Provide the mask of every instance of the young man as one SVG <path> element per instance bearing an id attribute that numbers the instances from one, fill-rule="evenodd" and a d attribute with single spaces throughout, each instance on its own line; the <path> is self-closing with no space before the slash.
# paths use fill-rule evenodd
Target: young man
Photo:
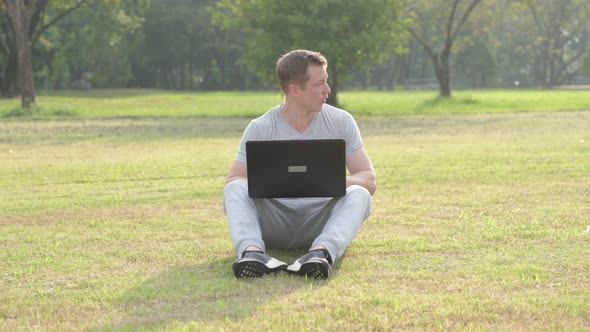
<path id="1" fill-rule="evenodd" d="M 253 121 L 245 129 L 236 158 L 230 168 L 224 191 L 224 204 L 231 236 L 238 259 L 232 264 L 236 278 L 259 277 L 265 274 L 282 270 L 292 273 L 317 278 L 328 278 L 332 265 L 344 252 L 371 211 L 371 196 L 376 190 L 375 172 L 371 161 L 364 149 L 358 128 L 352 116 L 345 111 L 324 103 L 331 91 L 328 84 L 327 61 L 320 53 L 304 50 L 294 50 L 282 56 L 278 61 L 276 67 L 278 82 L 284 94 L 284 102 Z M 245 143 L 250 140 L 286 140 L 290 139 L 344 139 L 346 144 L 346 165 L 350 174 L 346 178 L 346 195 L 338 198 L 288 198 L 252 199 L 248 195 Z M 309 248 L 309 252 L 290 265 L 269 256 L 264 252 L 268 248 Z"/>

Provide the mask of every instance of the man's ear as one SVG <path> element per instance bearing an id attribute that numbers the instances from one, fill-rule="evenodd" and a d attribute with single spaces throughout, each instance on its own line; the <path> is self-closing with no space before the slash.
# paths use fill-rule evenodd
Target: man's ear
<path id="1" fill-rule="evenodd" d="M 301 91 L 300 86 L 299 88 L 298 84 L 293 83 L 289 85 L 288 90 L 290 95 L 295 96 L 299 95 Z"/>

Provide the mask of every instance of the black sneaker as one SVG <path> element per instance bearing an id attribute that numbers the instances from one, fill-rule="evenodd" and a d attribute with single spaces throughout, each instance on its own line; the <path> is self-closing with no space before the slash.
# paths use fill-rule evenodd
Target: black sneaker
<path id="1" fill-rule="evenodd" d="M 322 279 L 328 279 L 331 269 L 331 265 L 328 251 L 319 249 L 311 251 L 298 259 L 292 264 L 287 267 L 286 271 L 295 274 L 304 276 L 305 275 L 311 278 Z"/>
<path id="2" fill-rule="evenodd" d="M 235 277 L 239 279 L 244 278 L 257 278 L 269 273 L 284 270 L 287 266 L 287 264 L 272 257 L 261 251 L 245 251 L 242 256 L 242 258 L 237 259 L 232 266 Z"/>

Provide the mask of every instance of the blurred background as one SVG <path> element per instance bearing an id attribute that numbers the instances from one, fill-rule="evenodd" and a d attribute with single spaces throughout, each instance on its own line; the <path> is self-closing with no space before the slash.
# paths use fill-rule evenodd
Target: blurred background
<path id="1" fill-rule="evenodd" d="M 0 96 L 12 98 L 21 92 L 20 63 L 29 61 L 19 49 L 19 34 L 25 34 L 29 44 L 33 84 L 37 90 L 109 88 L 149 88 L 183 90 L 255 90 L 276 89 L 273 76 L 275 60 L 282 54 L 293 48 L 305 48 L 320 51 L 328 58 L 331 83 L 335 94 L 342 89 L 398 90 L 403 89 L 438 89 L 443 96 L 450 94 L 450 89 L 527 88 L 583 88 L 590 83 L 590 2 L 586 0 L 443 0 L 341 0 L 297 1 L 275 0 L 242 1 L 238 0 L 75 0 L 0 0 Z"/>

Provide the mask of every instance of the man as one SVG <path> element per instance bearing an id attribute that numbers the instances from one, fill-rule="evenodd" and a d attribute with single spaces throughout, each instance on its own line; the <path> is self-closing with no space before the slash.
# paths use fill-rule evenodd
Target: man
<path id="1" fill-rule="evenodd" d="M 328 278 L 332 265 L 344 252 L 371 211 L 371 196 L 376 190 L 375 172 L 371 161 L 364 149 L 358 128 L 352 116 L 345 111 L 325 104 L 331 90 L 328 84 L 327 61 L 320 53 L 304 50 L 294 50 L 282 56 L 278 61 L 276 67 L 278 82 L 284 94 L 284 102 L 253 121 L 245 129 L 236 158 L 230 168 L 224 192 L 224 204 L 231 236 L 238 259 L 232 264 L 236 278 L 260 277 L 265 274 L 282 270 L 295 274 L 324 279 Z M 286 140 L 290 139 L 344 139 L 346 144 L 346 165 L 350 174 L 346 178 L 346 195 L 338 198 L 286 198 L 252 199 L 248 195 L 245 143 L 250 140 Z M 269 256 L 264 252 L 268 248 L 309 248 L 309 252 L 290 265 Z"/>

